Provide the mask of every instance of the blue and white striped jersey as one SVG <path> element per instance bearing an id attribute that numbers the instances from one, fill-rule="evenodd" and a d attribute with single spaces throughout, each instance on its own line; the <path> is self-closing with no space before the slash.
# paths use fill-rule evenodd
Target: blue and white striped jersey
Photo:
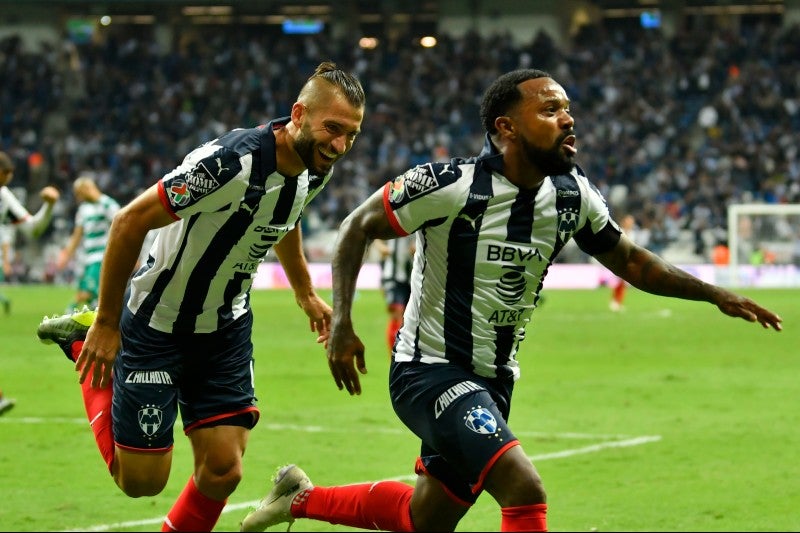
<path id="1" fill-rule="evenodd" d="M 146 264 L 133 276 L 128 307 L 136 315 L 147 319 L 151 327 L 160 331 L 178 333 L 204 333 L 218 330 L 249 311 L 249 292 L 259 265 L 272 247 L 297 224 L 305 207 L 329 181 L 333 170 L 324 176 L 309 175 L 308 170 L 295 177 L 286 177 L 277 172 L 273 128 L 285 125 L 290 117 L 285 117 L 253 129 L 236 129 L 191 151 L 179 166 L 159 180 L 159 190 L 163 203 L 178 221 L 160 229 Z"/>
<path id="2" fill-rule="evenodd" d="M 409 284 L 410 279 L 413 257 L 412 249 L 414 236 L 411 235 L 389 240 L 386 243 L 389 250 L 389 254 L 381 260 L 381 282 L 384 287 L 390 287 L 395 283 Z"/>
<path id="3" fill-rule="evenodd" d="M 537 190 L 522 190 L 503 177 L 503 159 L 487 138 L 486 145 L 478 157 L 421 165 L 411 169 L 384 187 L 384 204 L 389 217 L 398 234 L 417 233 L 417 244 L 411 281 L 412 293 L 394 352 L 394 360 L 459 364 L 482 376 L 519 379 L 519 368 L 516 355 L 537 302 L 547 270 L 565 244 L 572 238 L 586 253 L 593 254 L 609 250 L 617 243 L 621 231 L 610 216 L 606 201 L 578 167 L 568 175 L 548 176 Z"/>

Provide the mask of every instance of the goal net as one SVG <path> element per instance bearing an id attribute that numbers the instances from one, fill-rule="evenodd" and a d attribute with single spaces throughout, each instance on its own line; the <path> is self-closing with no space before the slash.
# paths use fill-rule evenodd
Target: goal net
<path id="1" fill-rule="evenodd" d="M 719 267 L 718 276 L 719 284 L 734 287 L 800 287 L 800 204 L 733 204 L 728 206 L 728 231 L 729 263 L 728 267 Z"/>

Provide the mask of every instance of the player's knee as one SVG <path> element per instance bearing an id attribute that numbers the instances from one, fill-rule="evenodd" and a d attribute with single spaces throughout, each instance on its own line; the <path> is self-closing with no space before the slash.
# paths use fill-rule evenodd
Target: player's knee
<path id="1" fill-rule="evenodd" d="M 209 458 L 195 473 L 195 477 L 198 488 L 205 494 L 218 499 L 224 499 L 235 491 L 242 478 L 242 468 L 241 461 L 233 459 L 227 460 L 214 460 Z"/>
<path id="2" fill-rule="evenodd" d="M 162 492 L 167 482 L 166 478 L 160 478 L 150 475 L 119 475 L 114 478 L 117 484 L 124 494 L 132 498 L 155 496 Z"/>

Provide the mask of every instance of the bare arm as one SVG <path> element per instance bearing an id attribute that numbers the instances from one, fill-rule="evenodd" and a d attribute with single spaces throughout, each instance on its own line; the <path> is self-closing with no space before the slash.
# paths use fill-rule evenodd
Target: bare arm
<path id="1" fill-rule="evenodd" d="M 364 355 L 364 346 L 353 330 L 351 314 L 357 279 L 369 245 L 373 239 L 391 239 L 399 237 L 390 224 L 383 206 L 383 190 L 378 190 L 365 202 L 353 211 L 341 224 L 334 250 L 332 262 L 333 314 L 328 352 L 329 367 L 339 390 L 345 387 L 351 395 L 361 393 L 360 381 L 356 369 L 363 374 L 366 370 Z"/>
<path id="2" fill-rule="evenodd" d="M 327 340 L 330 328 L 331 312 L 331 307 L 317 295 L 313 287 L 302 245 L 302 233 L 298 224 L 289 232 L 273 247 L 274 251 L 282 266 L 293 289 L 297 303 L 304 310 L 310 321 L 311 330 L 319 334 L 318 342 L 323 342 Z"/>
<path id="3" fill-rule="evenodd" d="M 76 226 L 66 246 L 61 251 L 58 257 L 56 267 L 60 270 L 62 270 L 73 256 L 78 246 L 83 235 L 83 230 L 81 226 Z"/>
<path id="4" fill-rule="evenodd" d="M 152 186 L 119 211 L 113 220 L 109 234 L 109 238 L 101 269 L 97 316 L 89 331 L 81 353 L 76 363 L 76 368 L 82 370 L 80 380 L 82 384 L 93 368 L 92 387 L 103 387 L 109 383 L 114 359 L 120 346 L 119 329 L 119 322 L 122 310 L 125 289 L 146 234 L 150 229 L 164 226 L 175 221 L 160 201 L 157 184 Z"/>
<path id="5" fill-rule="evenodd" d="M 614 249 L 594 257 L 615 274 L 639 289 L 652 294 L 689 300 L 704 301 L 714 304 L 724 313 L 730 316 L 742 318 L 751 322 L 758 322 L 765 328 L 771 327 L 780 332 L 782 319 L 774 313 L 760 306 L 751 300 L 720 287 L 705 282 L 665 261 L 655 254 L 633 242 L 623 234 Z"/>

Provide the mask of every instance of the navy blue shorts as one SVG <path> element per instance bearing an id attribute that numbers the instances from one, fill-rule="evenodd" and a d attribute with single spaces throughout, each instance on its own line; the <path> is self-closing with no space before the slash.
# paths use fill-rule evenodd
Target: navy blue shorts
<path id="1" fill-rule="evenodd" d="M 506 449 L 519 443 L 507 425 L 514 381 L 483 378 L 454 364 L 427 364 L 415 362 L 396 362 L 392 361 L 389 379 L 390 394 L 394 410 L 403 423 L 422 440 L 417 472 L 424 471 L 441 482 L 451 494 L 468 504 L 474 503 L 483 489 L 484 477 L 493 463 Z"/>
<path id="2" fill-rule="evenodd" d="M 410 283 L 397 282 L 391 281 L 393 282 L 384 282 L 382 286 L 385 300 L 387 306 L 398 305 L 405 306 L 409 301 L 411 290 Z"/>
<path id="3" fill-rule="evenodd" d="M 172 334 L 154 330 L 143 320 L 135 318 L 125 306 L 121 321 L 122 347 L 114 365 L 112 416 L 115 442 L 123 449 L 161 451 L 171 448 L 174 442 L 173 429 L 179 409 L 185 434 L 195 427 L 214 425 L 223 420 L 253 429 L 258 419 L 253 378 L 252 314 L 248 313 L 219 331 L 199 334 Z"/>

